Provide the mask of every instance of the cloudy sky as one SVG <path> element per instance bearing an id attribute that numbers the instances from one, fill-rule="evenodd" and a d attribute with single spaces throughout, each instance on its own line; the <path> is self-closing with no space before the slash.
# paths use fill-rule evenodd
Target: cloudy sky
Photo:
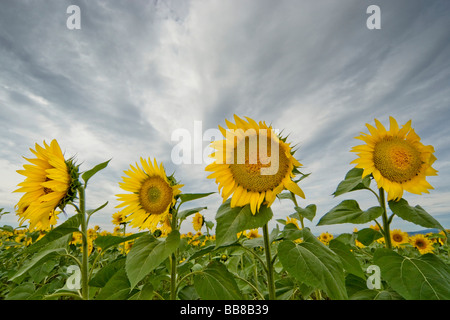
<path id="1" fill-rule="evenodd" d="M 22 194 L 12 193 L 23 178 L 15 171 L 21 168 L 35 143 L 57 139 L 67 158 L 75 155 L 82 171 L 111 158 L 109 167 L 94 177 L 87 191 L 88 207 L 93 208 L 109 200 L 109 205 L 92 218 L 90 222 L 112 232 L 111 217 L 118 203 L 114 195 L 121 192 L 118 184 L 125 170 L 140 157 L 155 157 L 184 184 L 183 192 L 201 192 L 218 191 L 214 181 L 206 180 L 205 163 L 176 165 L 171 161 L 171 152 L 178 141 L 172 141 L 171 134 L 180 128 L 194 133 L 194 123 L 201 123 L 202 131 L 222 125 L 235 114 L 265 121 L 289 134 L 289 141 L 299 146 L 295 157 L 304 165 L 303 172 L 312 174 L 300 184 L 306 195 L 300 206 L 315 203 L 318 208 L 316 219 L 305 224 L 315 232 L 352 232 L 354 225 L 316 226 L 321 216 L 344 199 L 357 199 L 363 209 L 376 205 L 376 199 L 365 192 L 355 192 L 335 198 L 331 195 L 348 170 L 355 155 L 350 152 L 351 147 L 360 143 L 354 138 L 377 118 L 388 127 L 390 114 L 403 124 L 410 120 L 425 145 L 434 145 L 437 160 L 434 165 L 440 175 L 427 179 L 436 189 L 420 197 L 405 192 L 405 198 L 413 205 L 420 204 L 446 228 L 450 228 L 450 93 L 450 1 L 311 0 L 147 1 L 7 0 L 0 3 L 0 205 L 11 213 L 2 217 L 0 224 L 18 225 L 13 209 Z M 369 30 L 366 25 L 368 6 L 374 4 L 381 8 L 381 30 Z M 222 198 L 216 194 L 193 204 L 209 206 L 203 213 L 207 220 L 213 220 Z M 67 28 L 67 8 L 71 5 L 80 6 L 80 30 Z M 274 202 L 275 221 L 293 212 L 291 202 Z M 422 228 L 396 218 L 392 227 L 413 231 Z M 183 230 L 192 230 L 186 221 Z"/>

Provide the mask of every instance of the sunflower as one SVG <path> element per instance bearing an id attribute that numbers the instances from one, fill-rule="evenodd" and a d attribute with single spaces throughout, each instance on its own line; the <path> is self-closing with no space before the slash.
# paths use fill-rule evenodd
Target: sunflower
<path id="1" fill-rule="evenodd" d="M 288 225 L 290 223 L 296 226 L 297 229 L 301 229 L 300 228 L 298 224 L 298 220 L 294 218 L 286 217 L 286 225 Z"/>
<path id="2" fill-rule="evenodd" d="M 243 234 L 249 239 L 259 238 L 262 236 L 259 233 L 258 229 L 257 228 L 255 229 L 245 230 Z"/>
<path id="3" fill-rule="evenodd" d="M 198 211 L 193 218 L 193 227 L 195 231 L 200 231 L 204 223 L 204 219 L 203 215 L 201 215 Z"/>
<path id="4" fill-rule="evenodd" d="M 320 234 L 318 238 L 323 244 L 328 245 L 331 240 L 333 239 L 333 235 L 327 232 L 324 232 Z"/>
<path id="5" fill-rule="evenodd" d="M 124 224 L 126 223 L 124 221 L 125 217 L 121 211 L 114 213 L 112 216 L 112 223 L 117 226 L 121 226 L 119 225 Z"/>
<path id="6" fill-rule="evenodd" d="M 396 247 L 400 247 L 401 244 L 408 243 L 409 241 L 409 237 L 407 233 L 402 231 L 398 229 L 395 229 L 390 231 L 392 245 Z"/>
<path id="7" fill-rule="evenodd" d="M 23 165 L 24 170 L 17 170 L 18 173 L 26 177 L 25 181 L 18 184 L 20 188 L 14 191 L 25 193 L 16 205 L 17 213 L 21 226 L 27 219 L 29 222 L 29 229 L 45 230 L 57 223 L 57 216 L 60 212 L 55 209 L 63 210 L 66 204 L 74 199 L 76 195 L 78 184 L 78 166 L 75 166 L 72 159 L 66 160 L 56 140 L 52 140 L 49 146 L 44 140 L 44 148 L 36 143 L 35 150 L 29 149 L 37 158 L 23 158 L 32 164 Z"/>
<path id="8" fill-rule="evenodd" d="M 359 157 L 350 163 L 356 164 L 356 168 L 360 168 L 364 169 L 362 177 L 372 174 L 379 188 L 383 188 L 388 194 L 388 200 L 399 200 L 403 196 L 403 191 L 407 191 L 415 194 L 429 193 L 428 189 L 434 189 L 426 180 L 426 176 L 437 175 L 437 170 L 431 167 L 436 159 L 433 146 L 425 146 L 420 142 L 420 138 L 411 127 L 411 119 L 400 130 L 397 121 L 392 117 L 390 117 L 390 129 L 388 132 L 385 127 L 375 118 L 376 128 L 367 123 L 366 125 L 370 134 L 363 133 L 356 138 L 365 142 L 366 144 L 353 147 L 351 151 L 357 153 Z"/>
<path id="9" fill-rule="evenodd" d="M 296 169 L 302 165 L 293 157 L 293 152 L 289 144 L 284 141 L 287 139 L 280 139 L 272 128 L 263 122 L 258 123 L 246 116 L 247 122 L 235 115 L 235 124 L 225 119 L 228 129 L 219 126 L 220 131 L 227 139 L 212 142 L 211 145 L 216 151 L 210 156 L 215 160 L 204 169 L 213 173 L 208 176 L 209 179 L 215 179 L 224 202 L 232 195 L 230 207 L 242 207 L 249 204 L 253 215 L 258 212 L 262 203 L 270 206 L 282 190 L 286 189 L 301 197 L 305 197 L 303 191 L 292 179 L 300 171 Z"/>
<path id="10" fill-rule="evenodd" d="M 143 168 L 142 170 L 136 162 L 136 166 L 130 165 L 131 169 L 123 172 L 128 176 L 123 177 L 123 182 L 119 183 L 122 189 L 131 193 L 116 195 L 122 203 L 116 206 L 116 208 L 123 208 L 119 212 L 125 216 L 124 222 L 130 222 L 130 226 L 142 229 L 148 229 L 153 232 L 159 227 L 167 229 L 167 220 L 171 218 L 170 208 L 176 203 L 176 196 L 181 193 L 180 188 L 182 185 L 177 184 L 172 176 L 167 177 L 162 162 L 159 166 L 155 158 L 153 165 L 150 158 L 147 162 L 141 157 L 140 162 Z"/>
<path id="11" fill-rule="evenodd" d="M 416 248 L 417 249 L 418 249 L 421 254 L 431 253 L 433 252 L 433 248 L 432 241 L 430 240 L 422 234 L 418 234 L 416 235 L 411 237 L 410 240 L 410 244 Z"/>

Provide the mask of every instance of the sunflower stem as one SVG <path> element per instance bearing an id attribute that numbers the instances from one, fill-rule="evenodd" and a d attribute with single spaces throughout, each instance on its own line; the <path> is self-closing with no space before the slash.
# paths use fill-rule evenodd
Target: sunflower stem
<path id="1" fill-rule="evenodd" d="M 89 298 L 89 293 L 88 278 L 89 272 L 88 257 L 89 259 L 88 250 L 88 245 L 87 224 L 88 222 L 86 214 L 85 197 L 85 189 L 83 186 L 79 186 L 78 190 L 79 192 L 79 200 L 80 212 L 82 215 L 81 223 L 82 243 L 82 256 L 81 267 L 82 295 L 83 299 L 88 300 Z"/>
<path id="2" fill-rule="evenodd" d="M 176 281 L 177 283 L 177 269 L 177 263 L 178 249 L 173 253 L 171 255 L 171 272 L 170 283 L 171 287 L 170 298 L 172 300 L 176 300 L 177 288 Z M 177 216 L 178 210 L 181 204 L 181 202 L 176 209 L 172 212 L 171 228 L 172 230 L 176 230 L 178 229 Z"/>
<path id="3" fill-rule="evenodd" d="M 269 300 L 275 300 L 276 298 L 275 290 L 274 277 L 273 265 L 272 260 L 270 246 L 268 227 L 268 226 L 267 222 L 263 227 L 263 232 L 265 251 L 266 258 L 267 272 L 268 289 L 269 293 Z"/>
<path id="4" fill-rule="evenodd" d="M 177 264 L 176 257 L 175 253 L 172 253 L 171 258 L 171 295 L 171 300 L 176 300 L 176 272 Z"/>
<path id="5" fill-rule="evenodd" d="M 390 222 L 387 215 L 387 209 L 386 204 L 385 193 L 383 188 L 379 188 L 379 194 L 380 206 L 381 206 L 383 210 L 382 214 L 383 226 L 383 233 L 385 241 L 385 244 L 388 249 L 392 249 L 391 239 L 390 234 L 390 227 L 389 229 Z"/>

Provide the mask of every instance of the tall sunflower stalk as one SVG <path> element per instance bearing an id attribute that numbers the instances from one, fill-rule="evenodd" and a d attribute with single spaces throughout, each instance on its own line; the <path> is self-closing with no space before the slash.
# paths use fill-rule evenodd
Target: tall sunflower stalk
<path id="1" fill-rule="evenodd" d="M 218 126 L 225 140 L 213 141 L 211 145 L 216 151 L 210 156 L 215 160 L 204 169 L 212 173 L 207 178 L 215 179 L 224 202 L 231 197 L 230 208 L 249 206 L 252 215 L 258 215 L 263 207 L 268 208 L 272 205 L 278 194 L 286 189 L 302 198 L 306 197 L 302 190 L 293 179 L 299 173 L 298 169 L 301 165 L 293 156 L 294 152 L 289 143 L 286 143 L 286 138 L 280 138 L 275 132 L 273 128 L 260 121 L 259 123 L 248 117 L 244 120 L 234 115 L 235 124 L 225 119 L 228 129 Z M 264 245 L 266 258 L 266 268 L 269 299 L 276 299 L 273 268 L 273 258 L 271 254 L 268 227 L 268 221 L 264 221 L 263 228 Z"/>
<path id="2" fill-rule="evenodd" d="M 88 218 L 86 214 L 85 186 L 78 186 L 79 202 L 79 208 L 77 208 L 78 213 L 81 217 L 81 223 L 82 245 L 82 250 L 81 273 L 81 291 L 83 299 L 88 300 L 89 298 L 89 287 L 88 283 L 89 271 L 89 255 L 88 236 L 87 232 L 88 228 Z"/>

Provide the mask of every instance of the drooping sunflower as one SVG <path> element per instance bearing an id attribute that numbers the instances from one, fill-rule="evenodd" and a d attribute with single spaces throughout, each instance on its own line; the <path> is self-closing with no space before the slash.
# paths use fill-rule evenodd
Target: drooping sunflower
<path id="1" fill-rule="evenodd" d="M 74 163 L 72 159 L 65 160 L 59 145 L 56 140 L 52 140 L 49 146 L 44 140 L 44 148 L 36 143 L 35 150 L 29 149 L 37 158 L 23 158 L 32 164 L 23 164 L 23 170 L 16 171 L 27 178 L 17 185 L 21 187 L 13 192 L 18 192 L 25 193 L 16 205 L 17 213 L 21 225 L 28 219 L 30 230 L 46 230 L 51 226 L 57 224 L 57 216 L 67 203 L 75 198 L 78 185 L 79 168 Z"/>
<path id="2" fill-rule="evenodd" d="M 122 177 L 124 182 L 118 183 L 122 189 L 131 193 L 116 195 L 122 203 L 116 206 L 116 208 L 123 208 L 120 212 L 126 217 L 124 221 L 129 221 L 131 226 L 141 229 L 148 229 L 153 232 L 159 227 L 165 227 L 167 224 L 167 220 L 171 218 L 170 208 L 176 203 L 176 196 L 182 192 L 179 189 L 183 186 L 178 184 L 172 176 L 168 177 L 162 163 L 159 166 L 155 158 L 153 165 L 150 157 L 147 161 L 140 157 L 141 169 L 136 162 L 136 166 L 130 165 L 131 169 L 123 172 L 128 176 Z"/>
<path id="3" fill-rule="evenodd" d="M 394 118 L 390 116 L 390 129 L 388 132 L 385 127 L 375 118 L 376 128 L 367 123 L 370 134 L 363 133 L 355 138 L 365 141 L 366 144 L 353 147 L 351 151 L 357 153 L 359 157 L 350 163 L 356 164 L 356 168 L 363 168 L 363 178 L 371 173 L 379 188 L 383 188 L 388 194 L 388 200 L 398 200 L 402 198 L 404 190 L 416 194 L 429 193 L 428 189 L 434 189 L 426 180 L 426 176 L 430 176 L 437 175 L 437 170 L 431 167 L 437 158 L 433 155 L 434 149 L 432 145 L 425 146 L 420 142 L 420 138 L 411 127 L 411 121 L 410 119 L 401 129 Z"/>
<path id="4" fill-rule="evenodd" d="M 299 173 L 298 168 L 302 165 L 294 158 L 290 143 L 285 143 L 286 139 L 279 138 L 271 126 L 267 126 L 265 122 L 257 122 L 246 116 L 247 122 L 234 114 L 235 123 L 225 120 L 229 129 L 219 128 L 225 140 L 212 141 L 211 145 L 216 151 L 210 156 L 215 160 L 204 169 L 212 173 L 207 178 L 215 179 L 224 202 L 232 195 L 230 207 L 242 207 L 249 204 L 253 214 L 259 211 L 261 204 L 271 205 L 282 190 L 286 189 L 303 198 L 305 197 L 303 191 L 292 179 Z"/>
<path id="5" fill-rule="evenodd" d="M 390 231 L 391 241 L 392 245 L 396 247 L 400 247 L 401 245 L 409 242 L 409 235 L 405 232 L 401 230 L 397 229 L 395 229 Z"/>
<path id="6" fill-rule="evenodd" d="M 195 231 L 200 231 L 204 223 L 204 219 L 203 215 L 198 212 L 194 215 L 193 220 L 193 227 Z"/>
<path id="7" fill-rule="evenodd" d="M 416 235 L 411 237 L 410 240 L 410 244 L 416 248 L 417 249 L 418 249 L 421 254 L 432 253 L 434 249 L 432 241 L 426 237 L 422 234 L 418 234 Z"/>

